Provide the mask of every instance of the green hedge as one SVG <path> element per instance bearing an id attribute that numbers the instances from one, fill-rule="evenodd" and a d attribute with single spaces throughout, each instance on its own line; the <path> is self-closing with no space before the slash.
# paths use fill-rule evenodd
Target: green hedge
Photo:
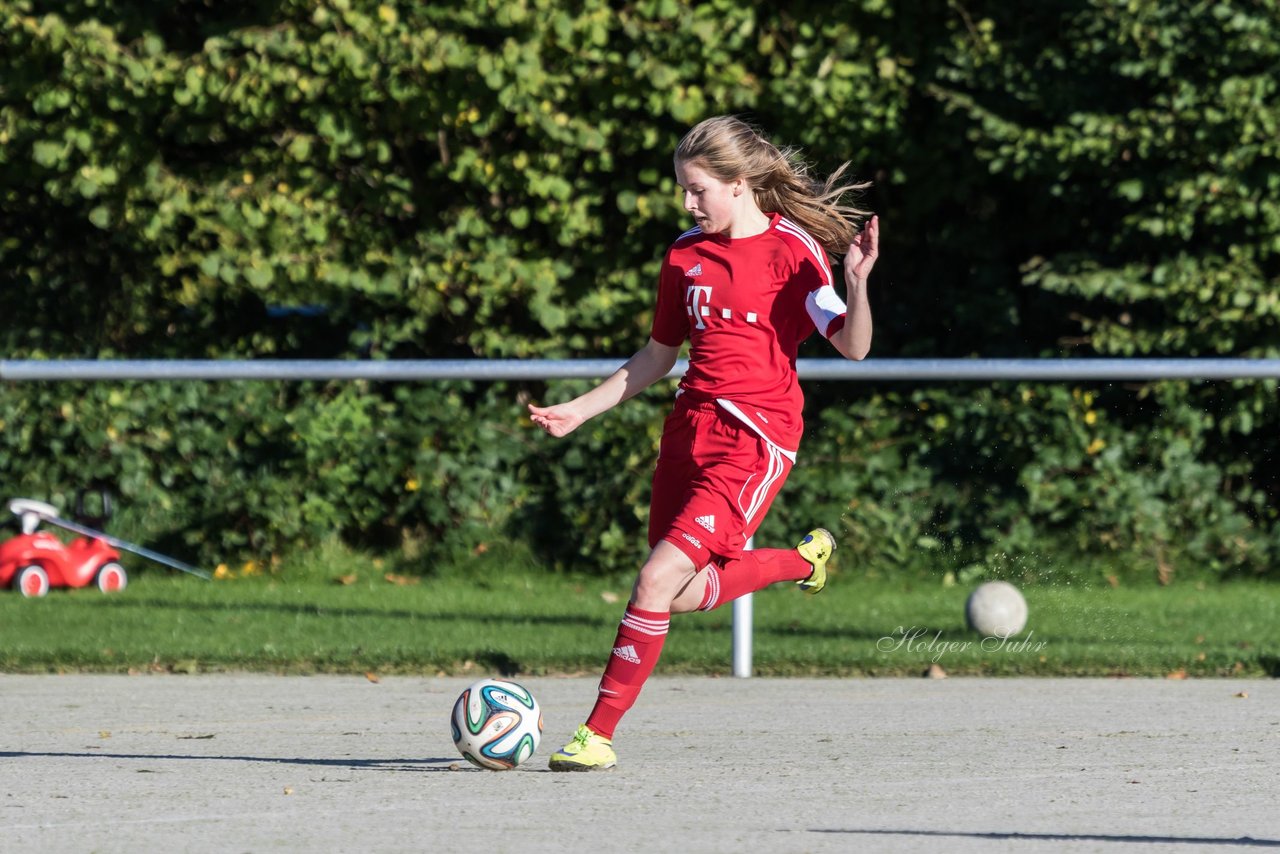
<path id="1" fill-rule="evenodd" d="M 876 181 L 866 202 L 883 216 L 886 247 L 873 284 L 877 356 L 1280 356 L 1279 2 L 922 3 L 881 0 L 799 4 L 466 0 L 451 4 L 287 0 L 258 4 L 0 0 L 0 350 L 10 357 L 258 357 L 401 358 L 625 356 L 645 340 L 658 258 L 682 224 L 669 152 L 689 124 L 715 112 L 740 112 L 803 150 L 821 171 L 851 158 L 854 175 Z M 556 565 L 613 570 L 633 565 L 642 548 L 647 480 L 667 394 L 658 389 L 558 444 L 533 433 L 521 415 L 523 401 L 564 399 L 580 385 L 172 384 L 13 385 L 0 388 L 0 484 L 9 492 L 64 500 L 86 483 L 108 484 L 121 495 L 127 533 L 216 562 L 277 554 L 329 535 L 436 559 L 507 540 Z M 1268 573 L 1280 548 L 1275 382 L 1078 385 L 810 384 L 809 432 L 798 469 L 760 537 L 785 542 L 815 523 L 843 520 L 846 561 L 873 573 L 910 565 L 960 573 L 1069 573 L 1093 561 L 1155 573 Z M 802 355 L 832 355 L 812 341 Z"/>
<path id="2" fill-rule="evenodd" d="M 633 565 L 643 554 L 649 478 L 666 398 L 656 391 L 588 424 L 570 440 L 554 442 L 530 427 L 519 404 L 528 392 L 504 386 L 437 385 L 129 383 L 22 387 L 0 397 L 5 486 L 11 494 L 49 498 L 70 509 L 77 489 L 105 485 L 124 499 L 114 532 L 214 564 L 269 558 L 337 536 L 367 548 L 406 551 L 420 570 L 495 546 L 524 548 L 537 561 L 581 570 L 614 571 Z M 1163 405 L 1138 434 L 1114 415 L 1108 395 L 1127 401 L 1128 392 L 1100 392 L 1062 385 L 1010 384 L 994 387 L 912 390 L 816 389 L 845 399 L 812 415 L 801 461 L 758 537 L 760 545 L 786 543 L 817 523 L 840 530 L 842 566 L 878 574 L 912 571 L 1049 580 L 1089 574 L 1264 574 L 1270 572 L 1278 546 L 1267 496 L 1251 484 L 1248 460 L 1221 467 L 1209 458 L 1219 435 L 1209 419 L 1186 405 L 1187 387 L 1174 383 L 1154 387 Z M 578 383 L 556 383 L 550 396 L 567 396 Z"/>

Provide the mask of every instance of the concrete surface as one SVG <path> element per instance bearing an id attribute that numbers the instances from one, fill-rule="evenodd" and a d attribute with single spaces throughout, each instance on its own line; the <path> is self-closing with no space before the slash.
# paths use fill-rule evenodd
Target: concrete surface
<path id="1" fill-rule="evenodd" d="M 548 730 L 533 761 L 510 773 L 474 770 L 456 757 L 447 720 L 455 696 L 472 679 L 365 677 L 0 675 L 0 852 L 642 851 L 727 852 L 945 851 L 950 852 L 1196 852 L 1280 848 L 1280 684 L 1270 680 L 893 679 L 889 680 L 655 678 L 617 735 L 620 766 L 607 774 L 551 774 L 545 757 L 566 741 L 595 698 L 595 678 L 522 678 L 543 705 Z"/>

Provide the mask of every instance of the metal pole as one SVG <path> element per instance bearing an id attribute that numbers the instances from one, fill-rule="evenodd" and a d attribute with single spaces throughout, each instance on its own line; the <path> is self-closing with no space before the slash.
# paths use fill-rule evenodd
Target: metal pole
<path id="1" fill-rule="evenodd" d="M 733 623 L 732 627 L 733 643 L 733 676 L 741 678 L 750 678 L 753 674 L 753 593 L 748 593 L 733 601 Z"/>
<path id="2" fill-rule="evenodd" d="M 733 624 L 732 628 L 733 644 L 732 648 L 733 676 L 741 678 L 750 678 L 753 674 L 753 594 L 749 593 L 733 601 Z M 746 550 L 754 549 L 754 537 L 746 542 Z"/>

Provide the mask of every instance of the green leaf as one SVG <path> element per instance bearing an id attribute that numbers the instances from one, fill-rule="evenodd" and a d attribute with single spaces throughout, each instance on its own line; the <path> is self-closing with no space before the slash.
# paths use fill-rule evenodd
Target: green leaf
<path id="1" fill-rule="evenodd" d="M 45 140 L 34 142 L 32 153 L 33 158 L 38 164 L 47 168 L 54 168 L 63 164 L 65 155 L 65 146 L 61 143 Z"/>

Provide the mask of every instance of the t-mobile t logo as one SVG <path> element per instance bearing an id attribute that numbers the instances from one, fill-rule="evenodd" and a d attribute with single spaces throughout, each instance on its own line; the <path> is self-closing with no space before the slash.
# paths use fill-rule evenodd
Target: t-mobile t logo
<path id="1" fill-rule="evenodd" d="M 702 330 L 706 328 L 702 318 L 709 314 L 712 290 L 711 286 L 695 285 L 689 285 L 686 289 L 686 299 L 688 312 L 695 320 L 695 329 Z"/>

